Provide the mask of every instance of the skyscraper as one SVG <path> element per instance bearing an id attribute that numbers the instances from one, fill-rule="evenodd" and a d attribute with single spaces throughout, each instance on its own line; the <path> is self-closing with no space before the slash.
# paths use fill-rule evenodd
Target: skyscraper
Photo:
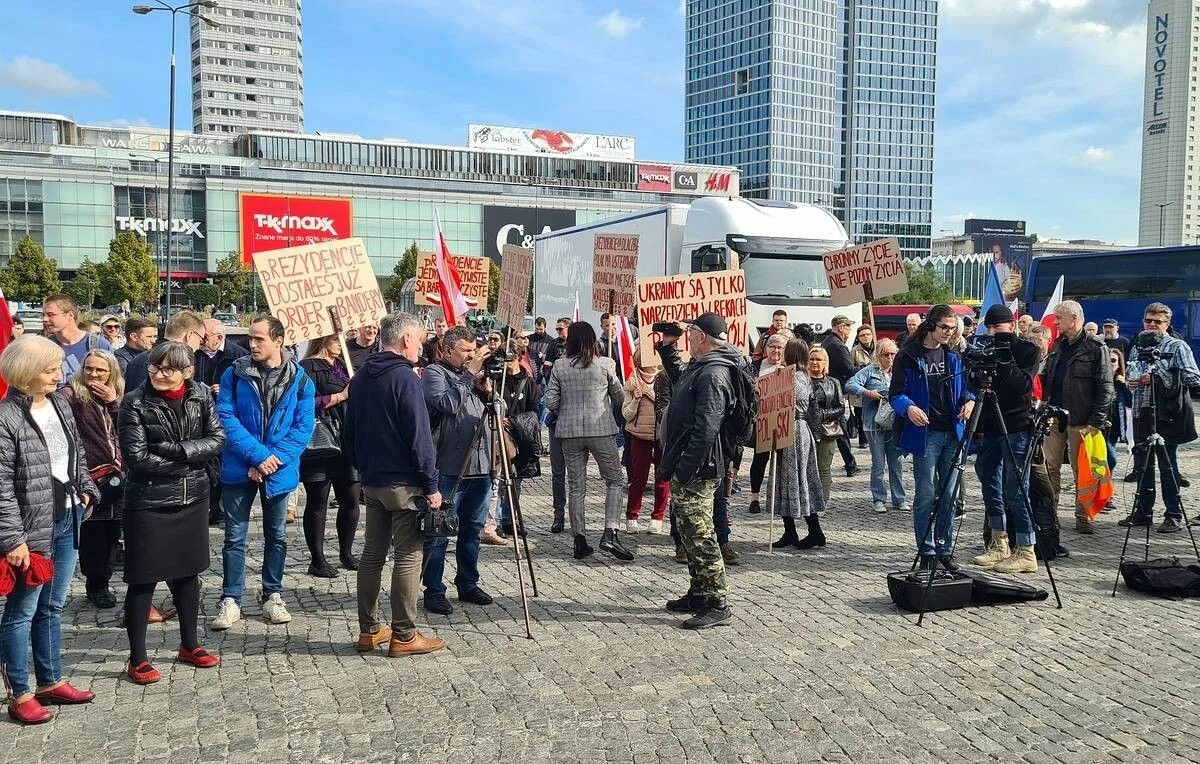
<path id="1" fill-rule="evenodd" d="M 1200 183 L 1196 177 L 1197 121 L 1197 86 L 1194 80 L 1200 63 L 1200 48 L 1195 41 L 1200 29 L 1200 10 L 1194 0 L 1151 0 L 1148 11 L 1139 228 L 1139 247 L 1173 246 L 1200 243 Z"/>
<path id="2" fill-rule="evenodd" d="M 688 0 L 686 31 L 686 160 L 741 166 L 743 195 L 822 205 L 839 215 L 855 242 L 897 235 L 907 257 L 929 254 L 931 232 L 937 0 Z"/>
<path id="3" fill-rule="evenodd" d="M 235 134 L 253 130 L 303 132 L 303 60 L 301 22 L 301 0 L 222 0 L 217 8 L 202 11 L 219 26 L 213 28 L 194 16 L 190 21 L 192 77 L 193 132 Z"/>

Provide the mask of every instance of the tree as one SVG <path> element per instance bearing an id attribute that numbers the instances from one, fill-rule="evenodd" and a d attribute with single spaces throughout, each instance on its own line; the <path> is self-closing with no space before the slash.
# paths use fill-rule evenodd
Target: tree
<path id="1" fill-rule="evenodd" d="M 415 241 L 404 252 L 401 258 L 393 268 L 393 275 L 383 293 L 385 300 L 391 302 L 400 302 L 401 292 L 405 283 L 416 276 L 419 257 L 419 248 Z"/>
<path id="2" fill-rule="evenodd" d="M 218 286 L 213 284 L 197 283 L 185 285 L 184 291 L 191 306 L 201 308 L 211 305 L 220 311 L 222 304 Z"/>
<path id="3" fill-rule="evenodd" d="M 0 284 L 7 299 L 19 302 L 40 302 L 43 297 L 60 292 L 62 288 L 55 260 L 46 257 L 44 248 L 27 236 L 19 241 L 9 262 L 0 272 Z"/>
<path id="4" fill-rule="evenodd" d="M 238 252 L 230 252 L 218 262 L 214 282 L 217 291 L 216 296 L 211 303 L 222 309 L 231 304 L 242 306 L 250 291 L 250 284 L 252 276 L 252 270 L 250 266 L 242 262 L 242 255 Z"/>
<path id="5" fill-rule="evenodd" d="M 916 305 L 951 304 L 961 301 L 954 293 L 952 286 L 929 268 L 919 268 L 907 260 L 904 265 L 909 287 L 908 292 L 874 300 L 875 305 Z"/>
<path id="6" fill-rule="evenodd" d="M 495 262 L 489 258 L 488 261 L 488 277 L 489 283 L 488 306 L 488 312 L 494 314 L 497 307 L 501 281 L 501 269 Z"/>
<path id="7" fill-rule="evenodd" d="M 152 249 L 148 242 L 133 232 L 121 232 L 112 240 L 107 261 L 97 266 L 101 296 L 108 304 L 115 304 L 127 299 L 133 304 L 156 301 L 158 291 L 157 268 L 151 255 Z"/>
<path id="8" fill-rule="evenodd" d="M 99 267 L 89 259 L 85 258 L 76 271 L 75 277 L 70 283 L 75 291 L 73 294 L 64 283 L 64 290 L 71 294 L 78 304 L 85 309 L 92 308 L 99 292 Z"/>

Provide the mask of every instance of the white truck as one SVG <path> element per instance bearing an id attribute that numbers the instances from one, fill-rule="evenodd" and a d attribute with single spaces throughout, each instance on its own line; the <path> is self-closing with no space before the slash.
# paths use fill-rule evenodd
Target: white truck
<path id="1" fill-rule="evenodd" d="M 577 295 L 582 318 L 597 326 L 600 312 L 592 309 L 592 275 L 595 234 L 639 234 L 638 276 L 658 276 L 726 269 L 734 251 L 745 274 L 751 346 L 770 324 L 774 310 L 787 310 L 789 324 L 809 323 L 817 333 L 827 330 L 834 315 L 846 314 L 858 325 L 862 306 L 832 307 L 821 255 L 851 243 L 842 224 L 826 209 L 809 205 L 751 199 L 714 197 L 699 199 L 689 205 L 674 204 L 547 233 L 535 238 L 534 312 L 550 321 L 573 315 Z"/>

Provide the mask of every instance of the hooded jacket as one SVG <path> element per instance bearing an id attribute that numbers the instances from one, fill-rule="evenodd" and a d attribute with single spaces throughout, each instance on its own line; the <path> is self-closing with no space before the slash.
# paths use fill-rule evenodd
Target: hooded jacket
<path id="1" fill-rule="evenodd" d="M 396 353 L 386 350 L 369 357 L 350 381 L 348 406 L 343 414 L 342 429 L 343 454 L 349 463 L 359 471 L 363 485 L 376 487 L 399 486 L 419 487 L 426 495 L 438 491 L 439 472 L 421 380 L 416 374 L 413 363 Z"/>
<path id="2" fill-rule="evenodd" d="M 282 463 L 280 468 L 265 479 L 266 497 L 271 498 L 294 491 L 299 482 L 300 458 L 311 438 L 315 421 L 314 385 L 296 362 L 285 354 L 283 364 L 265 381 L 258 367 L 249 356 L 238 359 L 222 376 L 216 409 L 228 438 L 222 455 L 221 478 L 222 484 L 241 485 L 250 482 L 248 471 L 273 455 Z"/>
<path id="3" fill-rule="evenodd" d="M 663 479 L 675 479 L 684 484 L 705 479 L 715 479 L 721 472 L 730 455 L 724 454 L 720 435 L 723 422 L 733 407 L 735 391 L 733 376 L 739 364 L 747 362 L 741 352 L 731 345 L 723 345 L 693 360 L 682 373 L 673 387 L 670 404 L 666 412 L 663 427 L 664 448 L 658 472 Z M 664 355 L 664 368 L 669 368 L 668 360 Z"/>
<path id="4" fill-rule="evenodd" d="M 899 445 L 902 451 L 924 457 L 928 427 L 914 425 L 907 417 L 908 408 L 914 405 L 929 415 L 930 394 L 923 355 L 923 344 L 911 339 L 901 348 L 894 367 L 889 392 L 889 398 L 896 416 L 897 426 L 901 427 Z M 960 355 L 946 346 L 945 353 L 949 387 L 949 398 L 956 411 L 967 401 L 976 399 L 966 387 Z M 965 431 L 963 422 L 955 416 L 954 423 L 956 436 L 961 439 Z"/>

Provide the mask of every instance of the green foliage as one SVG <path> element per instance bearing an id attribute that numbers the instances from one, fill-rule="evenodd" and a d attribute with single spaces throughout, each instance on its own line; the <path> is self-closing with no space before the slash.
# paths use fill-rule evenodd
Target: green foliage
<path id="1" fill-rule="evenodd" d="M 488 263 L 489 294 L 488 295 L 488 312 L 494 314 L 497 307 L 501 281 L 501 269 L 494 261 L 489 258 Z"/>
<path id="2" fill-rule="evenodd" d="M 47 257 L 42 246 L 27 236 L 19 241 L 9 262 L 0 272 L 0 285 L 7 299 L 19 302 L 40 302 L 44 296 L 62 291 L 55 261 Z"/>
<path id="3" fill-rule="evenodd" d="M 250 291 L 250 285 L 252 274 L 251 267 L 242 263 L 242 256 L 240 252 L 230 252 L 218 262 L 214 281 L 217 297 L 210 303 L 221 309 L 226 309 L 231 303 L 242 307 Z"/>
<path id="4" fill-rule="evenodd" d="M 418 246 L 415 241 L 405 251 L 400 259 L 393 268 L 393 275 L 383 292 L 384 301 L 399 302 L 401 297 L 401 291 L 405 283 L 416 276 L 419 253 Z"/>
<path id="5" fill-rule="evenodd" d="M 86 257 L 77 270 L 72 282 L 79 295 L 72 294 L 78 304 L 86 309 L 93 306 L 100 290 L 99 277 L 99 266 Z"/>
<path id="6" fill-rule="evenodd" d="M 156 301 L 158 289 L 157 268 L 151 254 L 152 248 L 145 239 L 132 232 L 121 232 L 112 240 L 107 261 L 97 266 L 99 273 L 99 285 L 101 297 L 110 305 L 127 299 L 134 304 Z"/>
<path id="7" fill-rule="evenodd" d="M 874 300 L 875 305 L 913 305 L 954 304 L 961 301 L 954 293 L 951 285 L 940 277 L 931 269 L 918 267 L 906 261 L 904 265 L 909 287 L 908 292 Z"/>
<path id="8" fill-rule="evenodd" d="M 185 285 L 184 291 L 191 306 L 201 309 L 212 304 L 219 311 L 224 303 L 226 307 L 228 302 L 222 303 L 218 286 L 213 284 L 196 283 Z"/>

